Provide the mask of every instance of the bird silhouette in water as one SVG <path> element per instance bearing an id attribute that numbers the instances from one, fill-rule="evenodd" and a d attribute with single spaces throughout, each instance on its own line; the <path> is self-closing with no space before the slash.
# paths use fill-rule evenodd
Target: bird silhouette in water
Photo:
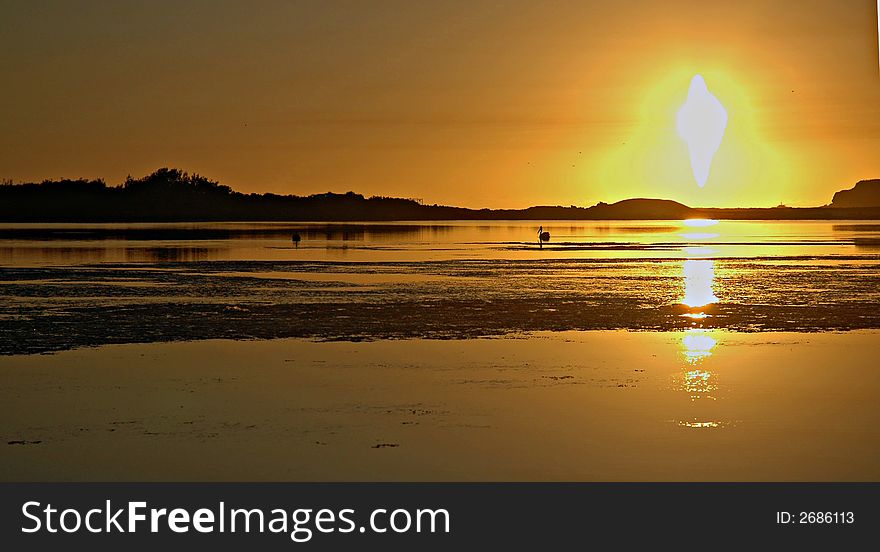
<path id="1" fill-rule="evenodd" d="M 543 244 L 543 242 L 551 240 L 550 239 L 550 235 L 549 231 L 545 231 L 543 230 L 543 226 L 540 226 L 538 232 L 539 243 L 539 247 L 542 248 Z"/>
<path id="2" fill-rule="evenodd" d="M 299 233 L 293 233 L 292 238 L 293 243 L 294 243 L 297 248 L 302 238 L 301 237 Z"/>

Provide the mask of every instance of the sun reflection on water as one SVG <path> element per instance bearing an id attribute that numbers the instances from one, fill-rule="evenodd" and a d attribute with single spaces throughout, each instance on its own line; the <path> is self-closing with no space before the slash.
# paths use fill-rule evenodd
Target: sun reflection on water
<path id="1" fill-rule="evenodd" d="M 718 300 L 713 291 L 714 277 L 714 260 L 704 259 L 686 259 L 683 264 L 684 296 L 681 302 L 685 305 L 692 308 L 704 307 L 717 302 Z"/>
<path id="2" fill-rule="evenodd" d="M 685 238 L 685 239 L 694 241 L 706 239 L 713 239 L 719 237 L 719 233 L 699 232 L 693 232 L 681 234 L 681 237 Z"/>
<path id="3" fill-rule="evenodd" d="M 692 320 L 691 327 L 682 335 L 680 349 L 685 363 L 677 376 L 677 387 L 685 393 L 693 403 L 701 399 L 715 400 L 718 389 L 717 374 L 708 367 L 712 364 L 707 362 L 718 344 L 716 331 L 702 327 L 706 320 L 712 317 L 710 307 L 720 301 L 715 294 L 715 260 L 709 257 L 715 253 L 709 246 L 697 245 L 683 248 L 687 257 L 682 264 L 683 293 L 680 301 L 688 310 L 681 315 Z M 678 421 L 680 426 L 692 428 L 717 428 L 722 426 L 720 421 L 694 419 L 685 421 Z M 705 229 L 718 223 L 714 220 L 694 219 L 683 221 L 684 227 Z M 683 235 L 687 238 L 695 241 L 714 239 L 718 234 L 703 231 Z"/>
<path id="4" fill-rule="evenodd" d="M 718 389 L 715 372 L 706 367 L 704 363 L 708 360 L 717 344 L 717 340 L 713 336 L 711 330 L 699 329 L 694 329 L 686 331 L 681 340 L 681 350 L 686 366 L 679 375 L 680 381 L 678 387 L 682 390 L 694 401 L 701 399 L 715 400 L 714 394 Z"/>
<path id="5" fill-rule="evenodd" d="M 685 358 L 689 364 L 696 364 L 712 354 L 712 349 L 717 345 L 717 341 L 709 334 L 709 331 L 701 329 L 695 329 L 686 331 L 682 339 L 682 347 Z"/>
<path id="6" fill-rule="evenodd" d="M 722 423 L 717 421 L 679 421 L 678 424 L 679 426 L 691 428 L 717 428 L 722 427 Z"/>
<path id="7" fill-rule="evenodd" d="M 686 219 L 682 221 L 685 226 L 693 228 L 702 228 L 717 225 L 719 220 L 711 219 Z"/>

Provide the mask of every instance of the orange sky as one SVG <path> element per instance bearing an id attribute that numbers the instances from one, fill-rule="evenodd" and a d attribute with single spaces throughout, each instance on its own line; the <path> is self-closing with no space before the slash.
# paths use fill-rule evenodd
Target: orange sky
<path id="1" fill-rule="evenodd" d="M 8 2 L 0 20 L 0 66 L 4 77 L 0 105 L 0 179 L 29 180 L 64 177 L 102 177 L 113 184 L 166 165 L 204 174 L 240 190 L 304 194 L 331 191 L 421 198 L 425 201 L 476 207 L 522 207 L 535 204 L 587 205 L 637 196 L 672 198 L 696 206 L 814 205 L 828 203 L 833 192 L 864 178 L 880 178 L 880 81 L 875 0 L 720 1 L 702 0 L 572 1 L 350 2 L 115 2 L 99 8 L 98 3 Z M 675 115 L 696 72 L 726 108 L 730 122 L 705 187 L 698 188 L 691 173 L 686 145 L 675 132 Z"/>

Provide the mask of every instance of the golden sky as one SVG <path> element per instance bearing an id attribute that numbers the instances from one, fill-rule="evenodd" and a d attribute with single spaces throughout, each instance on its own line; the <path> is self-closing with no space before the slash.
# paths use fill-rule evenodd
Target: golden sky
<path id="1" fill-rule="evenodd" d="M 305 194 L 331 191 L 422 198 L 425 202 L 480 207 L 523 207 L 536 204 L 589 205 L 632 197 L 663 197 L 698 206 L 814 205 L 828 203 L 833 192 L 864 178 L 880 178 L 880 77 L 875 0 L 663 0 L 438 2 L 387 1 L 263 2 L 2 2 L 0 22 L 0 179 L 24 181 L 63 177 L 102 177 L 112 184 L 168 165 L 203 174 L 243 191 Z M 676 118 L 694 74 L 701 74 L 730 117 L 704 189 L 698 187 L 691 172 L 687 146 L 676 132 Z"/>

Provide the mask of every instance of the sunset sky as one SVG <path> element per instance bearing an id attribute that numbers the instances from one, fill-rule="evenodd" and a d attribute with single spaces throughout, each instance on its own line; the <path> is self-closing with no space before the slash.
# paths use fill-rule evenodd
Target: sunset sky
<path id="1" fill-rule="evenodd" d="M 867 178 L 880 178 L 880 77 L 876 0 L 666 0 L 434 2 L 391 1 L 259 2 L 0 2 L 0 179 L 26 181 L 65 177 L 101 177 L 113 184 L 167 165 L 201 173 L 243 191 L 307 194 L 330 191 L 422 198 L 425 202 L 480 207 L 523 207 L 536 204 L 589 205 L 632 197 L 663 197 L 698 206 L 814 205 L 828 203 L 833 192 Z M 704 189 L 698 187 L 691 171 L 687 146 L 676 131 L 676 116 L 697 73 L 726 110 L 730 120 Z"/>

